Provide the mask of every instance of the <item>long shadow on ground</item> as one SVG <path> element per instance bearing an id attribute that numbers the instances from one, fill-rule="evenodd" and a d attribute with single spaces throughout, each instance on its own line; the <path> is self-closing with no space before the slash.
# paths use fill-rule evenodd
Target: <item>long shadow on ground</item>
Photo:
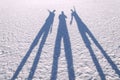
<path id="1" fill-rule="evenodd" d="M 93 61 L 100 76 L 101 80 L 106 80 L 105 76 L 99 62 L 97 59 L 97 58 L 91 46 L 91 44 L 89 38 L 90 37 L 96 46 L 97 48 L 98 46 L 98 48 L 106 59 L 111 66 L 113 70 L 114 69 L 116 73 L 117 74 L 118 74 L 120 78 L 120 71 L 116 65 L 108 55 L 99 43 L 91 32 L 87 27 L 82 21 L 74 9 L 74 11 L 72 10 L 70 10 L 72 11 L 71 16 L 72 14 L 71 22 L 69 23 L 72 23 L 73 17 L 75 18 L 79 31 L 79 32 L 81 35 L 84 42 L 86 46 L 89 51 Z M 89 37 L 87 35 L 88 33 Z"/>
<path id="2" fill-rule="evenodd" d="M 54 49 L 53 63 L 52 66 L 51 79 L 49 80 L 56 80 L 57 76 L 58 64 L 59 57 L 61 52 L 61 41 L 63 38 L 64 47 L 65 55 L 67 63 L 68 74 L 69 76 L 69 80 L 75 80 L 75 76 L 74 72 L 73 63 L 72 55 L 71 46 L 70 40 L 68 32 L 65 18 L 67 18 L 64 14 L 64 12 L 62 12 L 59 16 L 59 23 L 57 35 Z"/>
<path id="3" fill-rule="evenodd" d="M 37 35 L 30 46 L 30 47 L 26 54 L 19 65 L 16 71 L 11 79 L 11 80 L 15 80 L 19 74 L 26 62 L 30 55 L 32 51 L 38 43 L 40 39 L 41 38 L 42 38 L 40 43 L 39 48 L 36 55 L 31 69 L 30 73 L 28 77 L 28 80 L 32 80 L 33 77 L 36 69 L 37 67 L 37 65 L 39 61 L 42 49 L 45 43 L 47 37 L 49 33 L 50 30 L 51 32 L 51 28 L 54 20 L 55 13 L 54 15 L 55 10 L 51 11 L 53 12 L 49 11 L 49 15 L 48 18 L 47 18 L 45 23 L 41 29 L 38 33 Z"/>

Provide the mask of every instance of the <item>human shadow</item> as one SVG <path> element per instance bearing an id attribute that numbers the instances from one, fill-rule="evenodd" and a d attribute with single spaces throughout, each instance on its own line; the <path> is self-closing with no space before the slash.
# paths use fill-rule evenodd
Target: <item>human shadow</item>
<path id="1" fill-rule="evenodd" d="M 96 56 L 91 46 L 91 44 L 89 38 L 90 37 L 96 46 L 101 52 L 102 54 L 111 66 L 113 70 L 114 69 L 116 73 L 117 74 L 118 74 L 120 78 L 120 71 L 116 65 L 105 51 L 103 48 L 94 36 L 84 23 L 82 21 L 78 15 L 75 9 L 73 10 L 71 9 L 72 12 L 71 15 L 72 16 L 70 24 L 72 24 L 73 16 L 76 21 L 79 31 L 86 46 L 89 51 L 93 61 L 99 74 L 101 78 L 101 80 L 106 80 L 105 75 L 106 74 L 104 74 L 99 62 L 98 61 Z M 89 37 L 87 35 L 88 33 Z"/>
<path id="2" fill-rule="evenodd" d="M 53 61 L 52 67 L 51 78 L 50 80 L 56 80 L 57 77 L 58 63 L 59 58 L 61 51 L 60 47 L 61 49 L 61 41 L 63 38 L 64 47 L 65 55 L 67 63 L 68 74 L 69 76 L 69 80 L 75 80 L 75 76 L 74 71 L 73 62 L 72 53 L 70 40 L 67 28 L 66 21 L 65 19 L 67 18 L 63 11 L 62 11 L 60 15 L 59 16 L 59 22 L 57 34 L 55 44 L 54 50 Z"/>
<path id="3" fill-rule="evenodd" d="M 36 54 L 32 67 L 28 77 L 28 80 L 32 80 L 34 74 L 37 67 L 37 65 L 39 61 L 42 49 L 44 45 L 46 40 L 50 30 L 50 33 L 52 31 L 52 27 L 54 19 L 55 13 L 54 14 L 55 10 L 51 11 L 47 10 L 49 11 L 49 15 L 45 22 L 45 23 L 41 29 L 38 33 L 37 35 L 30 46 L 29 49 L 24 57 L 18 67 L 11 79 L 11 80 L 15 80 L 19 74 L 26 62 L 30 55 L 32 51 L 38 43 L 40 39 L 41 38 L 42 38 L 40 44 L 39 43 L 39 48 Z"/>

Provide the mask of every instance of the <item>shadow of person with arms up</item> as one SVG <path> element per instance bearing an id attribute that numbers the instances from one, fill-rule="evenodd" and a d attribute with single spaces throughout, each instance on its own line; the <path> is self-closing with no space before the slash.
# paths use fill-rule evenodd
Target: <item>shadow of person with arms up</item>
<path id="1" fill-rule="evenodd" d="M 71 14 L 72 16 L 70 24 L 72 24 L 73 17 L 74 17 L 77 23 L 79 31 L 85 44 L 89 51 L 93 61 L 96 67 L 97 71 L 98 71 L 101 78 L 101 80 L 106 80 L 105 76 L 101 67 L 99 63 L 93 50 L 91 46 L 91 44 L 89 38 L 90 37 L 96 46 L 101 52 L 111 66 L 113 70 L 114 69 L 116 73 L 116 75 L 117 73 L 120 78 L 120 71 L 116 65 L 108 55 L 102 47 L 94 36 L 84 23 L 82 21 L 76 12 L 75 8 L 74 11 L 72 10 L 71 9 L 72 13 Z M 88 37 L 87 35 L 88 33 Z"/>
<path id="2" fill-rule="evenodd" d="M 53 62 L 51 75 L 51 79 L 49 80 L 56 80 L 57 78 L 58 63 L 59 57 L 61 52 L 60 47 L 61 49 L 61 41 L 63 37 L 64 48 L 65 54 L 65 55 L 67 63 L 68 74 L 69 76 L 69 80 L 75 80 L 75 77 L 73 65 L 72 53 L 70 40 L 67 28 L 66 21 L 65 19 L 67 18 L 64 13 L 63 10 L 59 16 L 59 23 L 57 35 L 54 49 Z"/>
<path id="3" fill-rule="evenodd" d="M 19 74 L 26 62 L 30 55 L 32 51 L 38 43 L 40 38 L 42 37 L 39 47 L 38 51 L 34 60 L 31 70 L 29 75 L 28 80 L 32 80 L 34 73 L 37 67 L 38 62 L 40 57 L 41 52 L 44 45 L 47 37 L 49 33 L 49 30 L 51 32 L 52 31 L 52 27 L 54 19 L 55 13 L 54 14 L 55 10 L 52 11 L 48 10 L 49 11 L 49 15 L 48 18 L 47 18 L 45 23 L 41 29 L 38 33 L 37 35 L 30 46 L 29 49 L 24 57 L 19 65 L 12 78 L 11 79 L 11 80 L 15 80 Z"/>

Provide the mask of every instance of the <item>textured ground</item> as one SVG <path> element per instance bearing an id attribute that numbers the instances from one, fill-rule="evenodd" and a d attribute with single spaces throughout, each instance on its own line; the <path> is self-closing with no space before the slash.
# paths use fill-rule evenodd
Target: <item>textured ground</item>
<path id="1" fill-rule="evenodd" d="M 42 1 L 42 2 L 38 0 L 34 1 L 30 0 L 22 0 L 18 1 L 14 0 L 9 1 L 5 0 L 0 0 L 0 55 L 0 80 L 10 80 L 15 73 L 22 60 L 26 54 L 29 49 L 29 48 L 37 34 L 44 24 L 46 19 L 47 18 L 49 14 L 47 10 L 56 10 L 55 15 L 53 26 L 52 33 L 48 35 L 47 39 L 41 53 L 40 59 L 38 65 L 37 63 L 37 68 L 33 77 L 33 80 L 50 80 L 53 58 L 55 42 L 58 27 L 59 21 L 58 17 L 62 10 L 63 11 L 67 17 L 66 21 L 71 43 L 72 55 L 73 59 L 73 63 L 75 74 L 75 79 L 78 80 L 99 80 L 101 79 L 99 73 L 99 71 L 97 71 L 96 65 L 92 59 L 92 56 L 90 55 L 89 48 L 86 48 L 86 47 L 79 32 L 75 19 L 73 19 L 73 23 L 74 24 L 70 25 L 71 13 L 70 9 L 74 9 L 73 8 L 74 5 L 79 16 L 90 31 L 95 37 L 96 39 L 102 47 L 102 49 L 106 52 L 103 52 L 109 56 L 105 58 L 105 56 L 95 44 L 95 43 L 90 37 L 89 40 L 91 41 L 91 45 L 94 52 L 100 65 L 106 79 L 107 80 L 120 80 L 120 7 L 120 1 L 118 0 L 78 0 L 72 0 L 74 1 L 64 0 L 48 1 L 46 0 Z M 67 65 L 65 57 L 64 47 L 63 44 L 63 40 L 61 43 L 61 53 L 59 58 L 58 67 L 57 80 L 69 80 L 68 76 Z M 17 77 L 16 80 L 23 80 L 27 79 L 37 52 L 37 51 L 39 47 L 39 43 L 33 50 L 24 65 Z M 118 71 L 117 73 L 114 71 Z M 116 68 L 114 67 L 117 66 Z"/>

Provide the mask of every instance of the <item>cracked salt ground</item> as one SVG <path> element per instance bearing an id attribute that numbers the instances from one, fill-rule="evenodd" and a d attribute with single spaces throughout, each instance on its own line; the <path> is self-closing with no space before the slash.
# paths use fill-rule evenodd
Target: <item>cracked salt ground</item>
<path id="1" fill-rule="evenodd" d="M 22 0 L 18 1 L 14 0 L 10 1 L 9 0 L 5 0 L 0 2 L 0 80 L 12 80 L 10 79 L 17 80 L 57 80 L 96 80 L 120 80 L 120 22 L 120 15 L 119 17 L 120 11 L 120 0 L 102 0 L 98 1 L 92 0 L 80 0 L 82 1 L 74 0 L 55 0 L 57 1 L 51 0 L 52 1 L 46 0 L 42 1 L 36 0 Z M 55 15 L 49 15 L 50 12 L 47 10 L 53 11 Z M 50 27 L 49 25 L 52 25 L 52 32 L 49 31 Z M 71 18 L 73 14 L 72 24 L 70 24 Z M 73 5 L 77 11 L 74 13 Z M 64 19 L 66 15 L 67 19 Z M 35 39 L 36 35 L 38 37 Z M 73 9 L 73 12 L 70 10 Z M 63 11 L 63 13 L 60 12 Z"/>

